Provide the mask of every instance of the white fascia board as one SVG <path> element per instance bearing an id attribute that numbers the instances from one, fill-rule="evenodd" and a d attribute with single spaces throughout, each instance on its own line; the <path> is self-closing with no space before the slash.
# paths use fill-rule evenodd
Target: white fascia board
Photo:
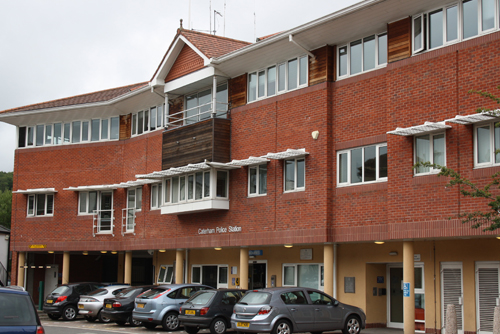
<path id="1" fill-rule="evenodd" d="M 217 74 L 214 67 L 210 66 L 197 71 L 183 76 L 177 79 L 167 82 L 164 87 L 164 93 L 168 93 L 170 92 L 197 82 L 207 78 L 212 77 Z"/>
<path id="2" fill-rule="evenodd" d="M 192 202 L 188 202 L 173 204 L 165 205 L 161 207 L 161 214 L 174 214 L 176 215 L 194 213 L 211 211 L 220 210 L 229 210 L 229 200 L 225 199 L 212 199 L 208 200 L 204 200 Z"/>
<path id="3" fill-rule="evenodd" d="M 56 193 L 58 192 L 54 189 L 56 188 L 39 188 L 35 189 L 19 190 L 11 192 L 14 194 L 18 193 L 19 194 L 33 194 L 52 193 Z"/>

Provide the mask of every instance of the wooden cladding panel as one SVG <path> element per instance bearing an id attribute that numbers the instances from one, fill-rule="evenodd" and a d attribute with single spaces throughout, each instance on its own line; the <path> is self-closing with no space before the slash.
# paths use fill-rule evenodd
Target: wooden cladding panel
<path id="1" fill-rule="evenodd" d="M 120 115 L 120 123 L 119 136 L 119 140 L 123 140 L 128 139 L 131 137 L 131 114 L 127 114 L 129 115 Z"/>
<path id="2" fill-rule="evenodd" d="M 245 105 L 247 102 L 247 73 L 239 76 L 235 78 L 229 80 L 228 89 L 230 108 L 234 108 Z"/>
<path id="3" fill-rule="evenodd" d="M 178 167 L 190 164 L 203 162 L 204 160 L 220 162 L 229 162 L 230 154 L 230 120 L 215 118 L 169 130 L 163 133 L 162 158 L 162 169 L 164 170 L 173 167 Z"/>
<path id="4" fill-rule="evenodd" d="M 313 58 L 309 57 L 309 86 L 328 81 L 330 82 L 334 80 L 334 47 L 327 45 L 323 47 L 318 49 L 311 52 L 317 57 Z"/>
<path id="5" fill-rule="evenodd" d="M 388 61 L 389 63 L 393 62 L 410 57 L 412 48 L 411 45 L 412 40 L 411 27 L 411 17 L 408 17 L 399 21 L 388 24 Z"/>

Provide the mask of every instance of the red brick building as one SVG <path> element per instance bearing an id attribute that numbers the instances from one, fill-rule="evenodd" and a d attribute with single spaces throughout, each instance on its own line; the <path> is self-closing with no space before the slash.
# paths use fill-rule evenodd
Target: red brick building
<path id="1" fill-rule="evenodd" d="M 60 282 L 88 280 L 140 283 L 196 282 L 221 287 L 305 286 L 324 290 L 344 302 L 362 307 L 367 312 L 367 326 L 383 326 L 430 332 L 442 331 L 447 304 L 456 304 L 459 331 L 488 333 L 493 331 L 493 305 L 498 304 L 500 277 L 500 245 L 495 233 L 473 229 L 450 217 L 469 211 L 487 209 L 483 202 L 462 197 L 457 188 L 446 188 L 447 179 L 437 177 L 437 170 L 411 168 L 418 161 L 429 161 L 451 167 L 480 185 L 499 169 L 496 118 L 475 113 L 476 107 L 499 107 L 467 91 L 473 89 L 495 92 L 500 68 L 500 5 L 498 0 L 422 1 L 386 1 L 365 1 L 290 30 L 250 43 L 180 29 L 153 76 L 148 82 L 2 111 L 0 120 L 18 126 L 19 143 L 15 159 L 11 245 L 14 267 L 12 278 L 37 296 L 38 282 L 44 281 L 47 289 Z"/>

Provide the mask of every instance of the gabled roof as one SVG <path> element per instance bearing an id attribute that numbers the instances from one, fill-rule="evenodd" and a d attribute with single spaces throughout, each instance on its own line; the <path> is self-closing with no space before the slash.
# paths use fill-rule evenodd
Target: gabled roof
<path id="1" fill-rule="evenodd" d="M 135 84 L 116 88 L 115 88 L 94 92 L 70 97 L 34 104 L 1 111 L 0 114 L 7 113 L 43 109 L 61 107 L 91 103 L 107 101 L 111 100 L 115 98 L 133 91 L 139 88 L 147 86 L 147 82 L 143 82 Z"/>

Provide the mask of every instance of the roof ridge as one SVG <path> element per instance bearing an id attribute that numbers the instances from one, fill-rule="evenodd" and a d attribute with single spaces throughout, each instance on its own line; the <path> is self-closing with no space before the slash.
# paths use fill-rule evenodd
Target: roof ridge
<path id="1" fill-rule="evenodd" d="M 210 34 L 198 31 L 185 29 L 180 29 L 180 34 L 182 34 L 185 32 L 192 33 L 209 37 L 221 39 L 229 41 L 231 41 L 248 45 L 253 44 L 250 42 L 244 41 L 227 37 L 215 35 Z"/>

